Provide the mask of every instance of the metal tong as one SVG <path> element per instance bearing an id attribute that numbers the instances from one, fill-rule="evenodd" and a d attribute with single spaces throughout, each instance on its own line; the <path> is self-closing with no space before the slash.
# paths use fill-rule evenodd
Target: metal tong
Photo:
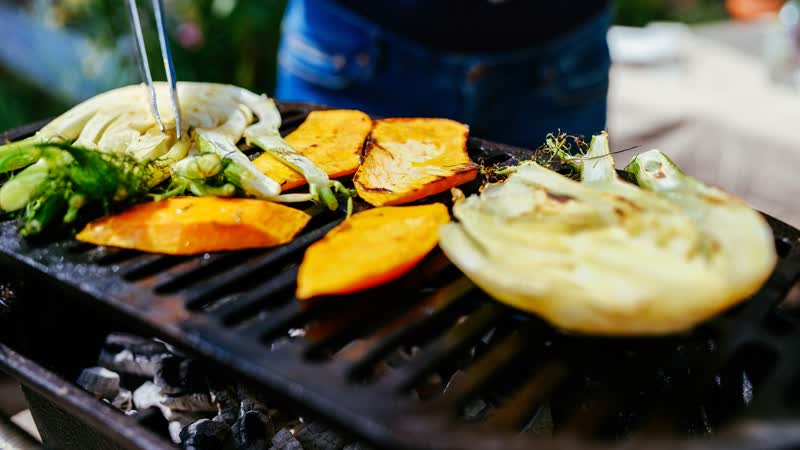
<path id="1" fill-rule="evenodd" d="M 175 118 L 176 132 L 177 138 L 181 139 L 181 121 L 180 106 L 176 86 L 176 79 L 175 72 L 166 31 L 163 0 L 152 0 L 161 53 L 170 90 L 170 97 Z M 141 75 L 151 92 L 152 112 L 162 132 L 166 131 L 158 110 L 157 96 L 151 73 L 139 15 L 136 0 L 127 0 L 131 23 L 136 39 L 138 61 Z"/>

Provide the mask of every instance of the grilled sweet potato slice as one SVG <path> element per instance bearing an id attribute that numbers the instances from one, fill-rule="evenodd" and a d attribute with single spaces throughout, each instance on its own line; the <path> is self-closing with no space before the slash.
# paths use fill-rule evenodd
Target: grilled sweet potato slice
<path id="1" fill-rule="evenodd" d="M 358 169 L 364 142 L 372 127 L 372 122 L 367 114 L 356 110 L 324 110 L 311 112 L 299 128 L 284 139 L 295 149 L 325 171 L 332 179 L 352 174 Z M 287 190 L 306 184 L 304 176 L 267 153 L 264 153 L 254 160 L 256 167 L 281 185 L 282 190 Z"/>
<path id="2" fill-rule="evenodd" d="M 437 245 L 439 227 L 449 222 L 449 212 L 443 204 L 437 203 L 429 205 L 400 207 L 384 207 L 371 209 L 355 214 L 331 231 L 307 250 L 298 273 L 297 298 L 302 299 L 323 295 L 340 295 L 364 290 L 398 278 L 411 269 Z"/>
<path id="3" fill-rule="evenodd" d="M 207 197 L 178 197 L 165 200 L 138 205 L 118 215 L 107 216 L 90 223 L 75 237 L 79 240 L 95 244 L 134 249 L 148 252 L 181 255 L 215 251 L 274 246 L 290 242 L 297 233 L 302 230 L 310 219 L 309 215 L 299 210 L 276 203 L 262 200 Z"/>
<path id="4" fill-rule="evenodd" d="M 355 175 L 354 184 L 360 197 L 375 206 L 392 205 L 407 203 L 439 193 L 474 179 L 477 174 L 477 166 L 471 162 L 466 151 L 468 129 L 466 125 L 448 119 L 396 118 L 376 121 L 361 165 Z"/>

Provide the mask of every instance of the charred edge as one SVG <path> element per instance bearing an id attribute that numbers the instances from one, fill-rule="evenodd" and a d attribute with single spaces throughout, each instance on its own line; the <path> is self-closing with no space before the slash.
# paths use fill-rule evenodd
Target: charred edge
<path id="1" fill-rule="evenodd" d="M 462 174 L 471 172 L 475 172 L 479 170 L 479 166 L 475 163 L 470 161 L 470 162 L 464 164 L 457 168 L 452 171 L 453 174 Z"/>
<path id="2" fill-rule="evenodd" d="M 574 197 L 568 195 L 562 194 L 553 193 L 548 191 L 545 191 L 547 197 L 559 203 L 566 203 L 570 201 L 574 200 Z"/>
<path id="3" fill-rule="evenodd" d="M 615 195 L 613 198 L 627 205 L 633 209 L 634 210 L 638 211 L 642 211 L 642 208 L 638 205 L 630 200 L 626 198 L 621 196 Z"/>
<path id="4" fill-rule="evenodd" d="M 391 159 L 395 159 L 395 156 L 388 150 L 381 145 L 376 141 L 372 140 L 369 147 L 365 153 L 364 159 L 368 158 L 368 153 L 371 153 L 374 149 L 378 149 L 381 150 L 387 154 Z"/>
<path id="5" fill-rule="evenodd" d="M 359 186 L 361 186 L 362 190 L 370 192 L 377 192 L 390 194 L 394 192 L 393 191 L 389 189 L 380 187 L 367 187 L 360 183 L 359 182 Z"/>
<path id="6" fill-rule="evenodd" d="M 624 218 L 626 214 L 625 213 L 621 208 L 615 207 L 613 210 L 613 211 L 620 219 Z"/>
<path id="7" fill-rule="evenodd" d="M 367 192 L 376 192 L 389 193 L 393 193 L 393 191 L 389 189 L 380 187 L 369 187 L 364 185 L 360 180 L 359 173 L 357 172 L 353 179 L 353 183 L 357 188 Z"/>
<path id="8" fill-rule="evenodd" d="M 723 205 L 727 203 L 724 200 L 717 197 L 712 196 L 700 193 L 699 196 L 703 200 L 716 205 Z"/>
<path id="9" fill-rule="evenodd" d="M 371 150 L 373 146 L 375 141 L 372 135 L 375 127 L 375 121 L 373 121 L 370 129 L 362 145 L 358 150 L 358 154 L 360 155 L 360 165 L 367 157 Z"/>

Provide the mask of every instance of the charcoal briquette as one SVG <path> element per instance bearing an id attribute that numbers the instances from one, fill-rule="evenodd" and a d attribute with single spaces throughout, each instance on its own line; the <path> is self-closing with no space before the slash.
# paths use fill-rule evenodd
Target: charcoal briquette
<path id="1" fill-rule="evenodd" d="M 169 413 L 166 414 L 168 422 L 168 430 L 171 438 L 174 443 L 179 444 L 181 443 L 180 434 L 183 429 L 189 425 L 199 420 L 207 418 L 205 414 L 199 413 L 191 413 L 171 411 L 165 411 Z"/>
<path id="2" fill-rule="evenodd" d="M 216 406 L 212 403 L 209 394 L 202 392 L 197 392 L 189 394 L 177 396 L 163 396 L 161 403 L 163 406 L 172 410 L 195 412 L 216 412 L 217 410 Z"/>
<path id="3" fill-rule="evenodd" d="M 281 428 L 271 440 L 272 445 L 268 450 L 305 450 L 301 444 L 288 428 Z"/>
<path id="4" fill-rule="evenodd" d="M 98 364 L 108 369 L 121 373 L 145 377 L 154 377 L 160 360 L 171 355 L 164 344 L 150 339 L 119 333 L 113 333 L 107 337 L 98 359 Z"/>
<path id="5" fill-rule="evenodd" d="M 161 387 L 163 393 L 173 395 L 201 391 L 207 389 L 206 376 L 204 372 L 194 360 L 178 356 L 170 355 L 158 360 L 155 372 L 155 384 Z"/>
<path id="6" fill-rule="evenodd" d="M 372 450 L 374 449 L 370 446 L 361 442 L 356 442 L 347 445 L 342 449 L 345 450 Z"/>
<path id="7" fill-rule="evenodd" d="M 233 425 L 240 416 L 239 410 L 240 406 L 235 387 L 231 386 L 220 388 L 214 388 L 210 389 L 210 394 L 211 402 L 216 406 L 218 414 L 213 420 L 223 422 L 229 425 Z"/>
<path id="8" fill-rule="evenodd" d="M 240 404 L 240 417 L 247 412 L 252 411 L 258 411 L 265 415 L 269 415 L 269 408 L 267 407 L 267 403 L 262 392 L 256 390 L 245 384 L 240 384 L 237 388 L 238 396 L 241 401 Z"/>
<path id="9" fill-rule="evenodd" d="M 181 447 L 185 450 L 233 450 L 236 448 L 231 433 L 230 427 L 223 423 L 216 422 L 209 419 L 201 419 L 187 426 L 180 432 L 179 436 L 181 443 Z"/>
<path id="10" fill-rule="evenodd" d="M 479 398 L 474 398 L 466 403 L 463 407 L 462 412 L 464 418 L 468 420 L 476 420 L 482 418 L 486 416 L 490 410 L 490 406 L 484 399 L 477 397 Z"/>
<path id="11" fill-rule="evenodd" d="M 248 411 L 236 422 L 232 428 L 233 436 L 239 450 L 267 450 L 271 445 L 271 439 L 275 433 L 273 425 L 269 417 L 257 411 Z"/>
<path id="12" fill-rule="evenodd" d="M 160 360 L 168 355 L 167 354 L 150 356 L 135 354 L 128 350 L 123 350 L 119 352 L 111 352 L 103 349 L 98 359 L 98 364 L 109 369 L 122 373 L 132 375 L 149 378 L 153 378 Z"/>
<path id="13" fill-rule="evenodd" d="M 302 427 L 295 435 L 297 439 L 302 445 L 305 450 L 341 450 L 345 444 L 345 440 L 340 434 L 321 422 L 313 421 Z"/>
<path id="14" fill-rule="evenodd" d="M 120 389 L 120 376 L 116 373 L 102 367 L 91 367 L 83 370 L 78 377 L 77 384 L 89 392 L 93 393 L 96 397 L 110 400 L 114 399 Z"/>

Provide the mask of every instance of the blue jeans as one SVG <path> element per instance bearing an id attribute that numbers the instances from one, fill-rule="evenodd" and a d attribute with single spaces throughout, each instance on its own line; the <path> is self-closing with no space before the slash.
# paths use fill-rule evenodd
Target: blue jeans
<path id="1" fill-rule="evenodd" d="M 560 130 L 571 134 L 589 136 L 605 129 L 609 69 L 610 61 L 606 39 L 611 14 L 607 11 L 590 19 L 572 31 L 536 47 L 518 50 L 484 53 L 457 53 L 431 49 L 392 33 L 336 4 L 334 0 L 290 0 L 284 23 L 280 47 L 276 97 L 280 100 L 314 102 L 336 107 L 359 109 L 376 116 L 446 117 L 470 124 L 472 135 L 524 147 L 537 147 L 543 143 L 547 133 Z M 536 18 L 531 18 L 531 26 L 535 26 Z"/>

